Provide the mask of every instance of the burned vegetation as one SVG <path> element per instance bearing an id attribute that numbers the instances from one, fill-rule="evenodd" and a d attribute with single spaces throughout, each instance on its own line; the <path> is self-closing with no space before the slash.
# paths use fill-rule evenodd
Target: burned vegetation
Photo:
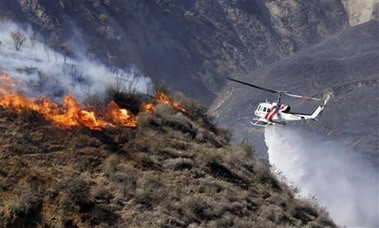
<path id="1" fill-rule="evenodd" d="M 23 111 L 18 113 L 0 107 L 0 227 L 51 227 L 57 225 L 63 227 L 271 227 L 336 227 L 325 212 L 307 201 L 295 199 L 293 190 L 275 178 L 266 165 L 253 159 L 253 150 L 246 143 L 236 144 L 229 143 L 230 135 L 228 130 L 215 127 L 207 113 L 207 109 L 197 101 L 178 93 L 173 96 L 172 101 L 179 105 L 183 110 L 165 102 L 156 102 L 154 109 L 143 109 L 146 99 L 135 94 L 123 98 L 123 93 L 116 93 L 115 102 L 123 108 L 123 102 L 133 99 L 133 115 L 137 116 L 137 127 L 130 128 L 126 127 L 106 128 L 95 131 L 82 126 L 66 129 L 53 124 L 34 111 Z"/>

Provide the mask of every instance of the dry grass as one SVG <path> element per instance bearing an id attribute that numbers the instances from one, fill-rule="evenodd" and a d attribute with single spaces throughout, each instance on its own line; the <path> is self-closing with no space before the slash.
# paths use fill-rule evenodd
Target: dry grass
<path id="1" fill-rule="evenodd" d="M 201 105 L 182 95 L 177 95 L 176 100 L 190 110 L 195 109 L 187 114 L 178 113 L 162 104 L 154 114 L 143 113 L 138 120 L 140 124 L 136 129 L 108 129 L 102 132 L 94 132 L 84 129 L 64 130 L 50 125 L 29 114 L 20 117 L 0 109 L 0 205 L 0 227 L 27 227 L 63 225 L 67 227 L 242 227 L 289 227 L 293 226 L 318 227 L 335 227 L 326 214 L 312 204 L 294 199 L 292 189 L 276 179 L 268 166 L 251 158 L 254 150 L 245 143 L 234 145 L 227 144 L 230 137 L 228 130 L 215 128 Z"/>
<path id="2" fill-rule="evenodd" d="M 103 165 L 102 170 L 105 175 L 110 179 L 113 180 L 116 178 L 116 172 L 117 172 L 119 168 L 120 160 L 117 155 L 113 154 L 111 155 L 105 159 Z"/>

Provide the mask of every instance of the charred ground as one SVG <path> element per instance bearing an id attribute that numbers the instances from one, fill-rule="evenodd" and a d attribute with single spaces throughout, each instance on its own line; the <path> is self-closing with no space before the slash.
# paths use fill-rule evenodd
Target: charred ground
<path id="1" fill-rule="evenodd" d="M 195 227 L 275 227 L 281 226 L 336 227 L 324 211 L 319 209 L 308 201 L 295 199 L 293 190 L 277 180 L 265 165 L 252 159 L 253 150 L 246 144 L 233 145 L 229 143 L 230 134 L 227 130 L 217 128 L 211 124 L 211 119 L 207 114 L 207 109 L 198 102 L 177 93 L 173 98 L 187 109 L 188 113 L 177 112 L 166 104 L 158 105 L 153 113 L 139 113 L 138 128 L 105 129 L 104 131 L 93 131 L 83 128 L 67 130 L 54 126 L 42 119 L 38 114 L 27 112 L 17 114 L 8 110 L 0 109 L 0 221 L 1 227 L 38 227 L 60 225 L 67 227 L 185 227 L 191 225 Z"/>

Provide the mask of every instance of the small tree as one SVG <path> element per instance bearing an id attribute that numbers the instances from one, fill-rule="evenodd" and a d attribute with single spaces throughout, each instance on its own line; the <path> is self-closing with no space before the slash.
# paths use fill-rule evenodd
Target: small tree
<path id="1" fill-rule="evenodd" d="M 71 57 L 72 59 L 73 55 L 73 49 L 71 45 L 67 43 L 63 43 L 60 47 L 60 49 L 62 53 L 64 56 L 64 63 L 66 63 L 66 61 L 67 57 Z"/>
<path id="2" fill-rule="evenodd" d="M 19 51 L 21 47 L 26 40 L 26 39 L 25 35 L 20 31 L 19 30 L 11 32 L 11 36 L 14 42 L 15 47 L 16 51 Z"/>

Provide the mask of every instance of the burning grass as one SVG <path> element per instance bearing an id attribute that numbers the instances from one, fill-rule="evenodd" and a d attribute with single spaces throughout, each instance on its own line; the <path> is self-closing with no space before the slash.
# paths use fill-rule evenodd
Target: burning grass
<path id="1" fill-rule="evenodd" d="M 32 111 L 40 114 L 45 119 L 59 126 L 67 129 L 71 129 L 74 127 L 83 126 L 93 130 L 101 130 L 105 128 L 128 127 L 136 127 L 138 117 L 128 110 L 120 107 L 115 101 L 111 100 L 108 106 L 99 108 L 95 108 L 88 105 L 83 106 L 79 104 L 73 96 L 69 95 L 64 96 L 62 105 L 57 104 L 50 99 L 45 97 L 35 98 L 29 98 L 22 94 L 16 91 L 16 83 L 7 75 L 0 75 L 0 106 L 6 109 L 10 109 L 20 113 L 23 111 Z M 158 103 L 163 103 L 171 105 L 176 111 L 185 112 L 187 111 L 177 103 L 172 100 L 168 95 L 162 92 L 158 92 L 153 102 L 149 103 L 143 105 L 143 110 L 147 112 L 153 112 Z"/>

